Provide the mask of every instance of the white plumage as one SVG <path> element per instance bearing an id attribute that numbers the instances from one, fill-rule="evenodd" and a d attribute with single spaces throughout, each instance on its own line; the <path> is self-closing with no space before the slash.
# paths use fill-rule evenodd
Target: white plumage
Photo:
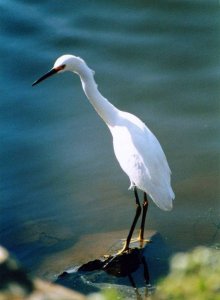
<path id="1" fill-rule="evenodd" d="M 113 146 L 116 157 L 122 169 L 128 176 L 130 180 L 131 186 L 140 189 L 150 196 L 157 206 L 164 210 L 172 210 L 172 202 L 175 197 L 170 183 L 171 172 L 164 153 L 159 142 L 155 136 L 141 120 L 135 116 L 129 113 L 121 111 L 114 106 L 105 98 L 101 94 L 94 79 L 94 73 L 81 58 L 71 55 L 63 55 L 57 59 L 52 70 L 33 83 L 34 85 L 54 74 L 66 71 L 70 71 L 79 75 L 82 83 L 82 87 L 87 97 L 97 112 L 107 125 L 110 130 L 113 137 Z M 130 240 L 129 238 L 126 248 L 127 251 Z M 139 206 L 139 202 L 136 195 L 136 202 Z M 137 212 L 137 219 L 139 216 L 139 212 Z M 135 225 L 137 220 L 135 218 Z"/>
<path id="2" fill-rule="evenodd" d="M 171 172 L 164 153 L 158 141 L 154 135 L 142 121 L 135 116 L 129 113 L 120 111 L 118 123 L 114 126 L 109 126 L 113 139 L 114 152 L 119 163 L 124 172 L 128 175 L 131 183 L 131 187 L 135 186 L 149 195 L 159 208 L 166 210 L 172 210 L 172 201 L 175 197 L 170 184 L 170 178 Z"/>

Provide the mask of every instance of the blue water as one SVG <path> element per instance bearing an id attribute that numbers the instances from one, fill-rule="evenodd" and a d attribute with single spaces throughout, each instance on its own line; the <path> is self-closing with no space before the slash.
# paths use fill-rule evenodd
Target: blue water
<path id="1" fill-rule="evenodd" d="M 146 227 L 160 233 L 174 251 L 185 250 L 199 244 L 211 245 L 220 242 L 219 168 L 220 133 L 219 114 L 220 76 L 220 1 L 125 1 L 52 1 L 0 1 L 1 14 L 0 21 L 1 42 L 0 47 L 1 60 L 0 141 L 0 242 L 10 250 L 34 273 L 52 254 L 72 247 L 83 235 L 128 229 L 134 213 L 134 202 L 132 193 L 128 191 L 129 181 L 118 165 L 113 154 L 111 136 L 107 128 L 85 98 L 78 78 L 69 74 L 57 75 L 32 89 L 32 82 L 51 68 L 57 56 L 68 53 L 81 56 L 96 73 L 95 78 L 102 93 L 118 108 L 134 113 L 142 119 L 156 135 L 162 144 L 172 170 L 172 184 L 176 195 L 174 210 L 167 214 L 151 204 Z"/>

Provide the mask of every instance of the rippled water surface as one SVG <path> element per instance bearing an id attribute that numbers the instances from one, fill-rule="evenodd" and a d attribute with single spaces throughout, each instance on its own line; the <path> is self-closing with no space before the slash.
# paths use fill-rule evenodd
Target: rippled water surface
<path id="1" fill-rule="evenodd" d="M 80 1 L 17 1 L 0 1 L 1 13 L 0 21 L 1 41 L 0 47 L 1 59 L 0 142 L 0 242 L 14 253 L 30 271 L 42 274 L 55 273 L 53 262 L 46 268 L 47 261 L 61 256 L 60 271 L 68 264 L 64 254 L 78 245 L 78 253 L 84 250 L 79 242 L 87 236 L 98 236 L 111 233 L 114 241 L 114 232 L 128 230 L 134 213 L 134 202 L 132 192 L 128 191 L 129 181 L 120 168 L 113 154 L 111 136 L 108 129 L 93 109 L 82 92 L 79 78 L 66 74 L 49 79 L 35 88 L 31 87 L 32 82 L 52 67 L 55 59 L 62 54 L 70 53 L 83 57 L 89 66 L 96 71 L 95 78 L 102 93 L 118 108 L 134 113 L 142 119 L 156 135 L 162 144 L 172 170 L 172 183 L 176 196 L 173 212 L 168 213 L 161 211 L 151 203 L 147 221 L 147 228 L 160 233 L 172 251 L 185 250 L 199 244 L 212 245 L 220 241 L 219 137 L 220 53 L 220 10 L 219 1 Z M 115 232 L 115 240 L 120 237 Z"/>

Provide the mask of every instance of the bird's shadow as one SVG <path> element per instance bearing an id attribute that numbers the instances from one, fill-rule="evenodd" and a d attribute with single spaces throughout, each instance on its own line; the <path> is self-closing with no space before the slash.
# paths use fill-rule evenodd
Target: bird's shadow
<path id="1" fill-rule="evenodd" d="M 151 242 L 146 244 L 144 248 L 133 248 L 128 252 L 117 255 L 118 254 L 112 255 L 105 259 L 96 259 L 88 262 L 78 267 L 68 271 L 63 272 L 57 279 L 56 282 L 60 284 L 86 294 L 99 291 L 101 289 L 110 285 L 117 288 L 121 293 L 129 295 L 132 293 L 138 299 L 143 299 L 153 292 L 156 281 L 161 277 L 167 274 L 168 270 L 168 262 L 171 252 L 168 248 L 165 242 L 158 232 L 151 237 Z"/>

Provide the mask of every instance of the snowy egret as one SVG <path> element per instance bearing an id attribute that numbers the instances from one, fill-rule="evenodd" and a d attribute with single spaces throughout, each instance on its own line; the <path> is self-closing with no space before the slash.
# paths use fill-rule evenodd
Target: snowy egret
<path id="1" fill-rule="evenodd" d="M 55 74 L 70 71 L 76 73 L 80 77 L 83 89 L 88 99 L 96 111 L 106 124 L 111 132 L 113 139 L 113 146 L 116 157 L 122 169 L 128 176 L 130 180 L 130 187 L 134 190 L 136 205 L 136 213 L 122 252 L 129 250 L 129 246 L 134 229 L 141 213 L 141 207 L 138 195 L 137 188 L 144 192 L 143 209 L 140 231 L 138 240 L 143 243 L 144 239 L 144 233 L 145 221 L 148 205 L 147 193 L 157 206 L 163 210 L 172 210 L 172 202 L 175 196 L 171 186 L 171 172 L 165 155 L 159 142 L 155 136 L 143 122 L 133 114 L 119 110 L 100 94 L 94 79 L 94 71 L 89 68 L 82 58 L 71 55 L 63 55 L 56 60 L 52 69 L 33 83 L 33 86 Z"/>

